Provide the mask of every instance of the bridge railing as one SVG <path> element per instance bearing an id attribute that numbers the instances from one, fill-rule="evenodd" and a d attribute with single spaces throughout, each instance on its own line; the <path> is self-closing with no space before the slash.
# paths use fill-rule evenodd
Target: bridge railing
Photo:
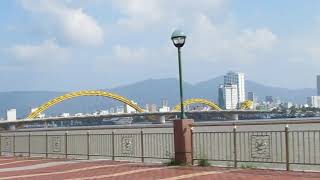
<path id="1" fill-rule="evenodd" d="M 73 132 L 63 131 L 52 131 L 46 132 L 44 131 L 30 132 L 2 133 L 0 140 L 0 155 L 38 157 L 55 158 L 84 159 L 105 158 L 115 160 L 126 160 L 141 161 L 143 162 L 147 159 L 151 161 L 164 159 L 172 159 L 174 154 L 173 136 L 173 132 L 169 129 L 154 132 L 150 129 L 146 130 L 142 129 L 124 129 L 122 130 L 109 129 L 95 132 L 86 131 L 77 131 Z"/>
<path id="2" fill-rule="evenodd" d="M 194 123 L 192 126 L 193 130 L 191 136 L 193 161 L 196 165 L 201 160 L 207 160 L 214 164 L 221 165 L 239 167 L 260 167 L 290 169 L 320 169 L 320 121 L 313 120 L 311 121 L 304 121 L 277 122 L 256 122 L 252 121 L 231 123 L 230 122 L 212 123 Z M 35 157 L 81 159 L 107 158 L 114 160 L 151 161 L 158 161 L 174 158 L 174 135 L 172 126 L 150 126 L 141 127 L 127 126 L 118 127 L 100 128 L 95 130 L 82 128 L 73 131 L 57 130 L 49 130 L 2 132 L 0 139 L 0 151 L 1 155 L 25 156 Z"/>
<path id="3" fill-rule="evenodd" d="M 223 127 L 218 124 L 198 124 L 193 125 L 194 129 L 192 135 L 193 163 L 197 164 L 202 160 L 206 160 L 214 164 L 235 167 L 244 167 L 251 168 L 256 167 L 263 168 L 295 169 L 320 170 L 320 137 L 319 122 L 312 121 L 308 123 L 299 122 L 295 125 L 292 121 L 289 126 L 285 124 L 267 122 L 266 124 L 249 122 L 248 124 L 234 126 L 226 124 Z"/>

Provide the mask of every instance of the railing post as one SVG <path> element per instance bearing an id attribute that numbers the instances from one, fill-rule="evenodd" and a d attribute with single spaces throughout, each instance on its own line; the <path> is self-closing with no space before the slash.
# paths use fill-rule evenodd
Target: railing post
<path id="1" fill-rule="evenodd" d="M 2 135 L 0 133 L 0 156 L 2 156 Z"/>
<path id="2" fill-rule="evenodd" d="M 31 157 L 31 134 L 29 131 L 28 138 L 28 154 L 29 152 L 28 156 Z"/>
<path id="3" fill-rule="evenodd" d="M 234 126 L 233 131 L 233 142 L 234 156 L 234 167 L 237 168 L 237 143 L 236 128 L 238 127 Z"/>
<path id="4" fill-rule="evenodd" d="M 45 138 L 45 142 L 46 146 L 45 149 L 46 153 L 45 151 L 46 155 L 45 153 L 47 159 L 48 157 L 48 135 L 46 131 Z"/>
<path id="5" fill-rule="evenodd" d="M 193 149 L 194 145 L 193 142 L 194 144 L 193 137 L 194 131 L 193 133 L 194 127 L 192 127 L 190 128 L 191 132 L 191 160 L 192 158 L 191 164 L 194 165 L 194 159 L 193 156 L 194 158 L 193 154 L 194 152 Z"/>
<path id="6" fill-rule="evenodd" d="M 191 129 L 191 125 L 193 124 L 193 120 L 191 119 L 178 119 L 173 121 L 174 128 L 174 149 L 175 161 L 180 164 L 191 165 L 192 163 L 192 153 L 191 134 L 192 136 Z"/>
<path id="7" fill-rule="evenodd" d="M 90 131 L 87 131 L 87 158 L 89 161 L 90 157 Z"/>
<path id="8" fill-rule="evenodd" d="M 65 159 L 69 158 L 68 157 L 68 132 L 65 132 Z"/>
<path id="9" fill-rule="evenodd" d="M 290 159 L 289 152 L 289 129 L 288 125 L 286 125 L 285 130 L 285 146 L 286 152 L 285 150 L 286 154 L 286 170 L 289 171 L 290 169 L 290 164 L 289 157 Z"/>
<path id="10" fill-rule="evenodd" d="M 144 162 L 144 143 L 143 140 L 144 142 L 143 135 L 144 137 L 143 131 L 141 128 L 140 134 L 141 148 L 141 162 Z"/>
<path id="11" fill-rule="evenodd" d="M 114 162 L 115 158 L 115 134 L 113 130 L 112 133 L 112 138 L 111 136 L 112 140 L 111 138 L 112 144 L 112 159 Z"/>
<path id="12" fill-rule="evenodd" d="M 13 135 L 13 152 L 14 158 L 16 156 L 15 151 L 15 132 Z"/>

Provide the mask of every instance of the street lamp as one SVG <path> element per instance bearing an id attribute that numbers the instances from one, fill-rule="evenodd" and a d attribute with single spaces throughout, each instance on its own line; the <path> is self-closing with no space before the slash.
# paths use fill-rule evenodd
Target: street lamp
<path id="1" fill-rule="evenodd" d="M 180 97 L 181 113 L 180 117 L 181 119 L 185 119 L 186 117 L 184 111 L 183 98 L 183 94 L 182 77 L 181 59 L 181 47 L 183 47 L 185 43 L 186 37 L 185 33 L 179 30 L 175 30 L 172 34 L 171 39 L 173 43 L 178 49 L 178 54 L 179 70 L 179 74 L 180 92 Z"/>

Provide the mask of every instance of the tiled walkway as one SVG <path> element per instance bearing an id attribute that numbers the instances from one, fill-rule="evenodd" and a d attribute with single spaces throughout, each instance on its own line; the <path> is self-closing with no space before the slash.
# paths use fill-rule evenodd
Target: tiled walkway
<path id="1" fill-rule="evenodd" d="M 75 180 L 104 179 L 131 180 L 150 180 L 154 179 L 169 180 L 178 180 L 182 179 L 191 180 L 239 180 L 237 179 L 246 180 L 303 180 L 309 179 L 311 180 L 320 179 L 320 173 L 289 172 L 285 171 L 259 170 L 236 169 L 212 167 L 178 167 L 149 164 L 111 161 L 106 160 L 74 161 L 68 161 L 52 159 L 36 159 L 10 158 L 0 157 L 0 180 L 16 179 L 33 180 L 58 180 L 62 179 Z"/>

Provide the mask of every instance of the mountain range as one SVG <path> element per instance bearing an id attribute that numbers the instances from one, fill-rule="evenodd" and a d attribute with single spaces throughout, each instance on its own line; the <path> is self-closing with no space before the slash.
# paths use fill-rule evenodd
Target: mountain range
<path id="1" fill-rule="evenodd" d="M 104 90 L 116 93 L 124 96 L 137 102 L 141 107 L 145 107 L 145 104 L 156 104 L 160 105 L 163 99 L 167 99 L 170 106 L 176 105 L 179 101 L 179 87 L 178 80 L 174 78 L 170 78 L 166 79 L 150 79 L 123 86 L 110 89 L 102 89 Z M 18 118 L 23 118 L 30 112 L 31 108 L 36 107 L 49 100 L 55 97 L 68 92 L 38 91 L 13 91 L 11 92 L 0 92 L 0 117 L 5 117 L 6 110 L 13 108 L 17 109 L 17 114 Z M 289 101 L 301 104 L 306 102 L 306 97 L 311 96 L 316 94 L 316 89 L 309 88 L 301 89 L 291 89 L 267 86 L 247 79 L 245 83 L 246 88 L 246 92 L 250 91 L 254 92 L 259 99 L 263 100 L 265 96 L 271 96 L 280 98 L 283 101 Z M 65 101 L 47 110 L 45 113 L 51 115 L 55 114 L 56 115 L 65 112 L 75 113 L 80 112 L 86 113 L 111 108 L 109 107 L 119 105 L 119 102 L 112 100 L 107 100 L 102 97 L 81 97 Z M 190 98 L 205 98 L 217 102 L 218 90 L 219 84 L 223 83 L 223 75 L 215 78 L 194 84 L 192 84 L 185 82 L 183 83 L 185 99 Z"/>

